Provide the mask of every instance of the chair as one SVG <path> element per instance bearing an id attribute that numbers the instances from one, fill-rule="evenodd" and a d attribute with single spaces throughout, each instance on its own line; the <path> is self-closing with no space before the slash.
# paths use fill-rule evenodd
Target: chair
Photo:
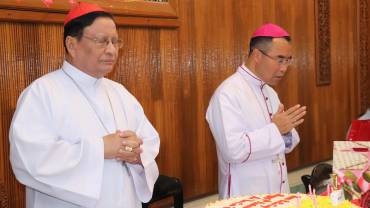
<path id="1" fill-rule="evenodd" d="M 309 185 L 311 185 L 311 188 L 316 190 L 317 195 L 321 193 L 319 192 L 325 191 L 326 185 L 328 184 L 324 183 L 329 179 L 330 179 L 330 175 L 332 172 L 332 165 L 325 163 L 318 163 L 313 169 L 311 175 L 305 175 L 301 176 L 301 179 L 305 187 L 306 193 L 309 193 Z"/>
<path id="2" fill-rule="evenodd" d="M 320 194 L 327 191 L 327 185 L 330 184 L 331 184 L 331 180 L 330 180 L 332 172 L 332 165 L 325 163 L 321 163 L 317 165 L 316 165 L 312 171 L 311 178 L 310 182 L 313 189 L 315 189 L 317 194 Z"/>
<path id="3" fill-rule="evenodd" d="M 156 182 L 155 182 L 152 199 L 148 202 L 146 203 L 142 203 L 142 208 L 148 208 L 150 204 L 154 203 L 155 202 L 172 196 L 174 199 L 174 208 L 183 208 L 183 192 L 182 185 L 179 179 L 174 177 L 171 177 L 163 175 L 159 175 L 159 176 Z"/>
<path id="4" fill-rule="evenodd" d="M 302 178 L 301 179 L 304 185 L 306 193 L 309 193 L 309 188 L 311 177 L 311 175 L 304 175 L 300 177 Z"/>

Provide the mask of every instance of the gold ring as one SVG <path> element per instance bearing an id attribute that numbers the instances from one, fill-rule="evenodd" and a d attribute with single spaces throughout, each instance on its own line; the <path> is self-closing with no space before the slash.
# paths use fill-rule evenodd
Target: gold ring
<path id="1" fill-rule="evenodd" d="M 124 149 L 125 151 L 132 152 L 133 148 L 129 146 L 125 146 Z"/>

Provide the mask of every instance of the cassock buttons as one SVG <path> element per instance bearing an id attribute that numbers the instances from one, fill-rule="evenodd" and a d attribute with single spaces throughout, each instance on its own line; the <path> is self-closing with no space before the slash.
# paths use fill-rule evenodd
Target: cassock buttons
<path id="1" fill-rule="evenodd" d="M 265 97 L 265 100 L 268 100 L 268 97 Z"/>
<path id="2" fill-rule="evenodd" d="M 283 161 L 282 165 L 284 166 L 285 164 Z"/>
<path id="3" fill-rule="evenodd" d="M 283 180 L 282 183 L 285 183 L 285 180 Z"/>
<path id="4" fill-rule="evenodd" d="M 270 116 L 272 116 L 272 113 L 269 113 Z"/>

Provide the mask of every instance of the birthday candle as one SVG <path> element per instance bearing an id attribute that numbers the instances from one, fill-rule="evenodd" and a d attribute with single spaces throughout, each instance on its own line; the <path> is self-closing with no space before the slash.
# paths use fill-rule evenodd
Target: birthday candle
<path id="1" fill-rule="evenodd" d="M 327 195 L 330 196 L 330 186 L 331 185 L 327 184 Z"/>
<path id="2" fill-rule="evenodd" d="M 315 208 L 319 208 L 318 207 L 316 196 L 315 189 L 313 189 L 313 203 Z"/>
<path id="3" fill-rule="evenodd" d="M 297 203 L 296 204 L 298 208 L 301 206 L 300 199 L 301 201 L 301 195 L 298 191 L 297 195 L 297 199 L 296 197 L 297 201 L 296 200 Z"/>

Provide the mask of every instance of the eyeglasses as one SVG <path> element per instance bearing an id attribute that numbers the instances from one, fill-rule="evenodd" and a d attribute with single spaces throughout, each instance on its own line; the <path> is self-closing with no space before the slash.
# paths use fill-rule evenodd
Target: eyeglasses
<path id="1" fill-rule="evenodd" d="M 82 37 L 87 39 L 93 41 L 98 48 L 106 48 L 109 44 L 110 43 L 117 49 L 119 49 L 123 47 L 123 41 L 120 39 L 114 39 L 116 38 L 110 39 L 106 37 L 101 38 L 95 37 L 91 37 L 84 35 Z"/>
<path id="2" fill-rule="evenodd" d="M 269 58 L 275 61 L 281 66 L 288 66 L 292 64 L 293 64 L 294 59 L 291 57 L 277 56 L 279 57 L 273 57 L 269 55 L 265 52 L 263 50 L 257 49 L 258 50 L 264 55 Z"/>

